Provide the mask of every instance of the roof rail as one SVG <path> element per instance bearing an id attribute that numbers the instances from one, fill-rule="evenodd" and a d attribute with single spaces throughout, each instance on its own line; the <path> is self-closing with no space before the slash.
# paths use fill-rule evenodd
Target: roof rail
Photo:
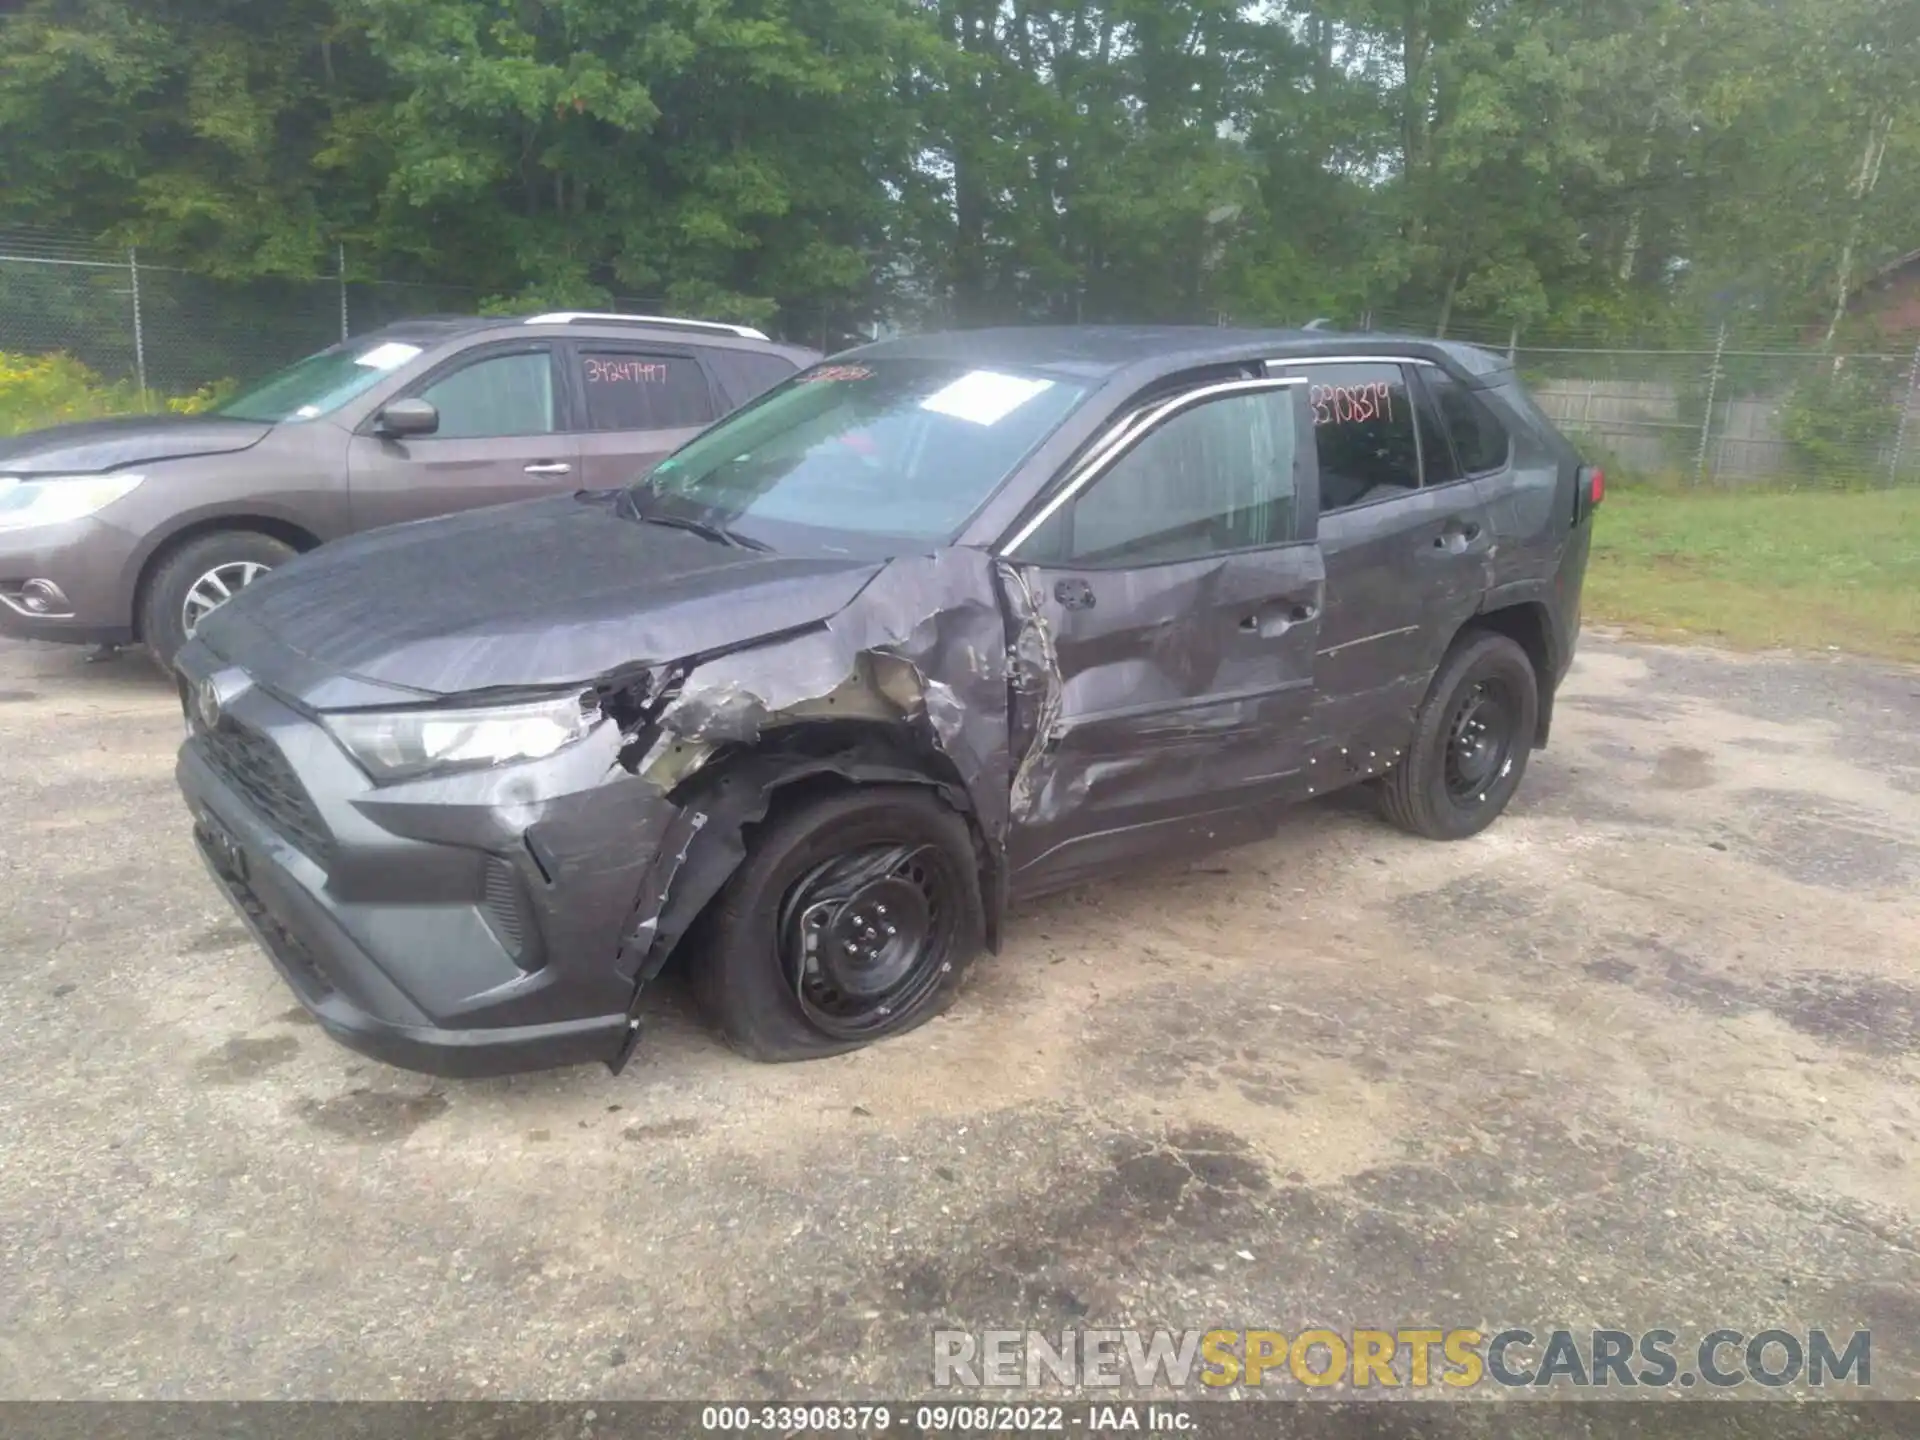
<path id="1" fill-rule="evenodd" d="M 617 313 L 564 311 L 544 313 L 527 318 L 523 323 L 530 325 L 543 324 L 566 324 L 576 322 L 622 323 L 725 333 L 751 340 L 769 341 L 769 337 L 760 330 L 735 324 L 680 318 Z"/>

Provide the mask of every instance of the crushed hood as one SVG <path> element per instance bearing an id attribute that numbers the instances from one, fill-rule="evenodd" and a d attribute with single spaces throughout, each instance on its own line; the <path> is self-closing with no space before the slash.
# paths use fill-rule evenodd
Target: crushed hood
<path id="1" fill-rule="evenodd" d="M 263 578 L 202 622 L 196 636 L 217 654 L 289 697 L 321 709 L 501 689 L 538 688 L 591 680 L 618 667 L 710 653 L 815 625 L 845 607 L 880 568 L 881 561 L 777 555 L 730 547 L 692 533 L 617 516 L 607 495 L 583 495 L 522 502 L 387 528 L 331 543 Z"/>
<path id="2" fill-rule="evenodd" d="M 65 424 L 0 439 L 0 474 L 23 477 L 99 473 L 147 463 L 244 450 L 258 443 L 273 427 L 263 423 L 221 417 L 169 415 L 121 417 Z"/>

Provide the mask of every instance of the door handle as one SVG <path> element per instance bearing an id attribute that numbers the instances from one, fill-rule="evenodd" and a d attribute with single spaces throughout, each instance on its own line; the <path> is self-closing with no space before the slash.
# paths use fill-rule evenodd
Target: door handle
<path id="1" fill-rule="evenodd" d="M 1307 602 L 1290 602 L 1276 607 L 1271 612 L 1248 615 L 1239 622 L 1239 629 L 1245 633 L 1275 636 L 1282 634 L 1294 626 L 1310 621 L 1318 614 L 1318 606 Z"/>
<path id="2" fill-rule="evenodd" d="M 1448 520 L 1432 542 L 1433 548 L 1460 554 L 1480 536 L 1482 528 L 1478 522 L 1454 518 Z"/>
<path id="3" fill-rule="evenodd" d="M 562 476 L 571 473 L 571 465 L 565 462 L 539 462 L 529 464 L 524 467 L 524 473 L 531 476 Z"/>

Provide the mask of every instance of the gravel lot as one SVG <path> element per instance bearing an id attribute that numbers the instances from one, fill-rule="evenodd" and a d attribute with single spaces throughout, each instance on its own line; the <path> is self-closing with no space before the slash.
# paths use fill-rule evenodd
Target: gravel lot
<path id="1" fill-rule="evenodd" d="M 934 1325 L 1532 1326 L 1872 1328 L 1874 1393 L 1920 1396 L 1920 675 L 1845 661 L 1753 659 L 1588 636 L 1556 725 L 1508 818 L 1476 841 L 1440 847 L 1399 836 L 1345 798 L 1296 812 L 1274 842 L 1061 897 L 1025 910 L 947 1019 L 865 1053 L 799 1067 L 761 1068 L 732 1057 L 663 994 L 642 1053 L 619 1079 L 595 1068 L 476 1084 L 439 1083 L 358 1059 L 308 1024 L 198 867 L 171 775 L 178 707 L 141 657 L 88 665 L 76 651 L 0 644 L 0 1396 L 11 1398 L 764 1396 L 924 1394 Z"/>

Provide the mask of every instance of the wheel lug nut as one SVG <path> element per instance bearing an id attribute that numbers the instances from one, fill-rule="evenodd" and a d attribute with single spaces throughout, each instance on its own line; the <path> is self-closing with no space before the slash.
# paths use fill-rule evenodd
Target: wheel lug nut
<path id="1" fill-rule="evenodd" d="M 898 933 L 895 925 L 889 924 L 885 926 L 885 934 L 892 937 Z"/>

